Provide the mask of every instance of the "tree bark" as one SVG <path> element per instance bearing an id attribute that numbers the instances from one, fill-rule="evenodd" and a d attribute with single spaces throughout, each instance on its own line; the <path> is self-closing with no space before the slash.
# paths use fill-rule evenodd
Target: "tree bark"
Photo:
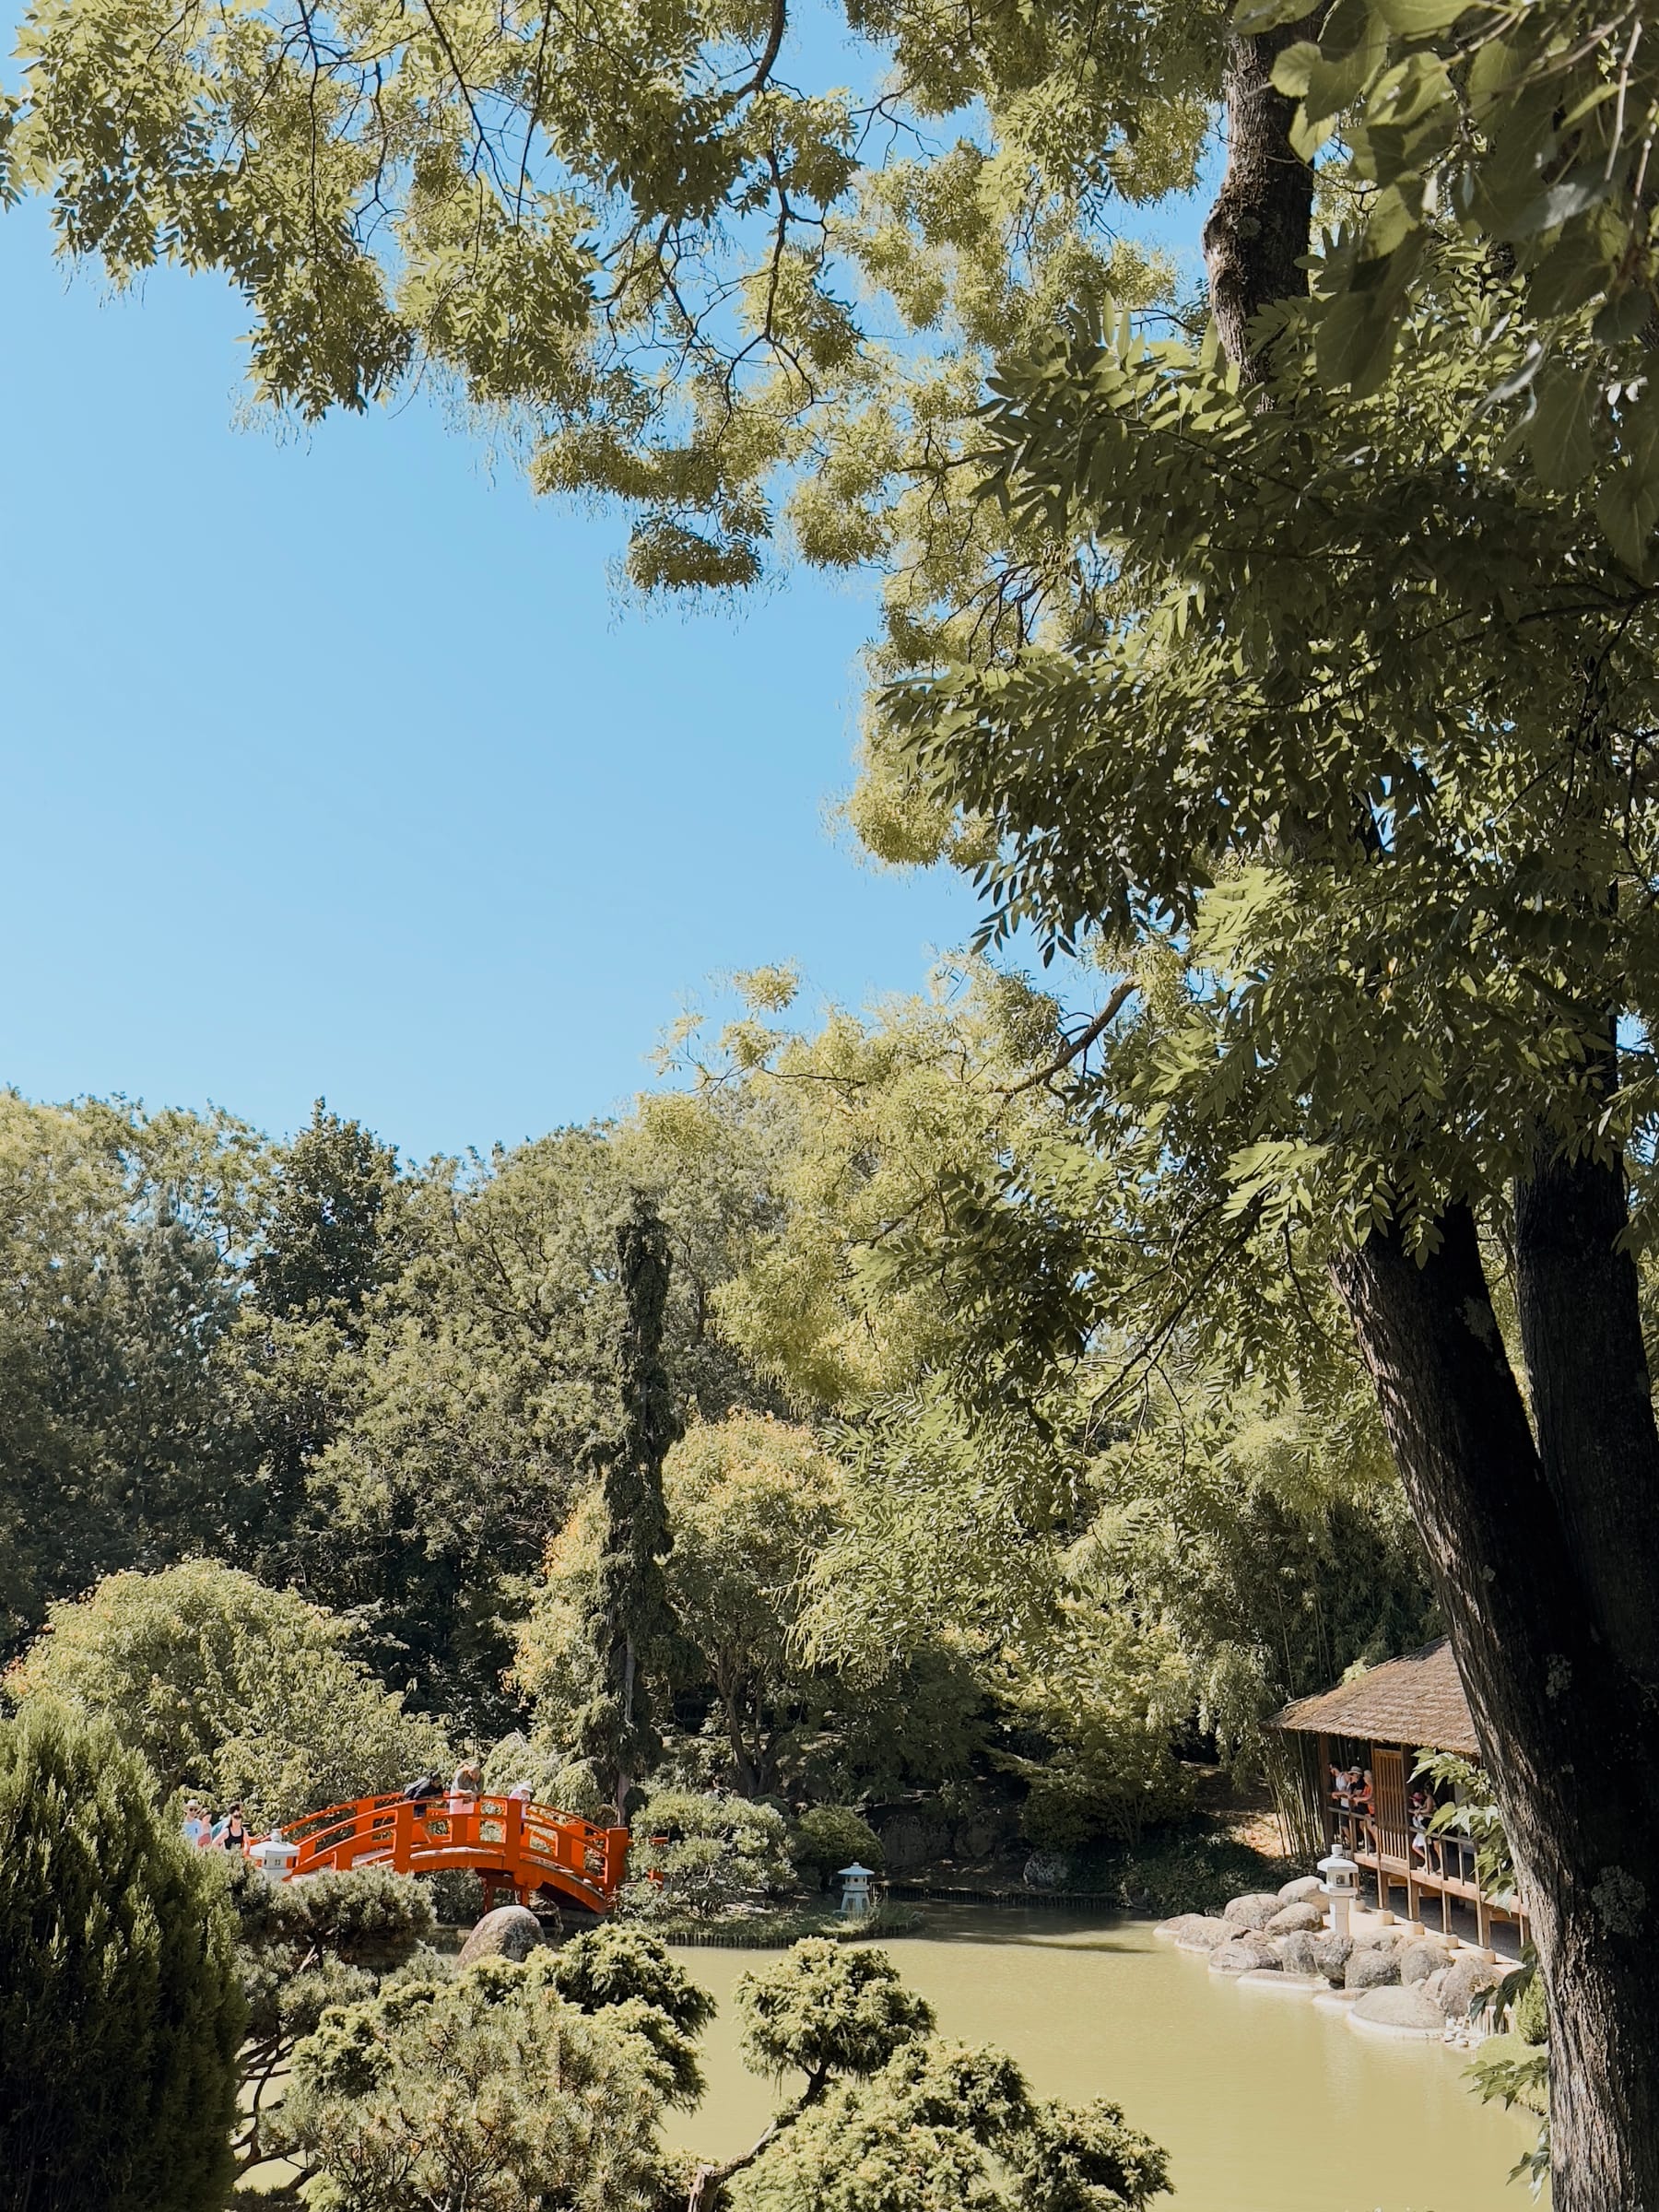
<path id="1" fill-rule="evenodd" d="M 1615 1659 L 1650 1696 L 1659 1683 L 1659 1453 L 1634 1260 L 1618 1246 L 1629 1220 L 1622 1166 L 1559 1159 L 1541 1141 L 1531 1177 L 1517 1189 L 1515 1206 L 1516 1293 L 1522 1344 L 1543 1470 L 1598 1634 Z"/>
<path id="2" fill-rule="evenodd" d="M 1588 1358 L 1551 1347 L 1556 1436 L 1548 1448 L 1538 1446 L 1496 1321 L 1471 1214 L 1459 1206 L 1441 1218 L 1442 1247 L 1420 1265 L 1392 1232 L 1377 1232 L 1333 1270 L 1375 1384 L 1391 1444 L 1437 1581 L 1486 1766 L 1492 1776 L 1536 1937 L 1552 2018 L 1552 2161 L 1555 2212 L 1630 2212 L 1659 2207 L 1659 2028 L 1645 1957 L 1659 1900 L 1659 1734 L 1652 1700 L 1604 1633 L 1605 1596 L 1568 1534 L 1546 1463 L 1556 1462 L 1572 1490 L 1589 1491 L 1607 1456 L 1595 1411 L 1605 1387 L 1587 1398 L 1571 1384 L 1593 1380 Z M 1620 1256 L 1547 1198 L 1563 1194 L 1553 1178 L 1547 1194 L 1529 1193 L 1519 1210 L 1519 1250 L 1529 1253 L 1542 1215 L 1619 1334 L 1633 1321 L 1635 1269 L 1623 1283 L 1630 1310 L 1619 1314 Z M 1623 1406 L 1613 1416 L 1616 1431 L 1631 1428 Z"/>
<path id="3" fill-rule="evenodd" d="M 1659 2212 L 1659 2013 L 1646 1957 L 1659 1931 L 1659 1456 L 1633 1262 L 1618 1247 L 1628 1211 L 1621 1169 L 1560 1159 L 1542 1141 L 1516 1200 L 1516 1288 L 1532 1418 L 1497 1324 L 1472 1213 L 1455 1206 L 1441 1218 L 1440 1250 L 1420 1262 L 1388 1230 L 1335 1262 L 1334 1273 L 1376 1389 L 1391 1445 L 1438 1584 L 1486 1766 L 1492 1777 L 1535 1933 L 1551 2013 L 1552 2180 L 1555 2212 Z M 1288 139 L 1294 105 L 1270 86 L 1276 54 L 1315 27 L 1308 20 L 1256 40 L 1232 38 L 1226 73 L 1229 162 L 1203 241 L 1220 338 L 1246 383 L 1263 381 L 1258 317 L 1275 300 L 1304 293 L 1313 178 Z"/>
<path id="4" fill-rule="evenodd" d="M 1261 382 L 1265 363 L 1251 340 L 1251 325 L 1262 310 L 1284 299 L 1307 295 L 1307 274 L 1299 265 L 1309 252 L 1313 184 L 1312 168 L 1290 147 L 1288 134 L 1297 103 L 1274 88 L 1270 77 L 1276 57 L 1296 40 L 1317 36 L 1317 18 L 1312 16 L 1258 39 L 1230 35 L 1226 70 L 1227 160 L 1224 179 L 1202 235 L 1211 301 L 1223 346 L 1247 384 Z"/>

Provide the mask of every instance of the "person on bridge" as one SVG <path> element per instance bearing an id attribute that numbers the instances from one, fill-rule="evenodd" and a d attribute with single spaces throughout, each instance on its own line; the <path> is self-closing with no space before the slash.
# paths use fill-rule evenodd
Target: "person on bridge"
<path id="1" fill-rule="evenodd" d="M 429 1773 L 423 1773 L 406 1787 L 402 1794 L 405 1800 L 418 1807 L 442 1795 L 441 1787 L 437 1778 Z"/>
<path id="2" fill-rule="evenodd" d="M 241 1804 L 232 1805 L 223 1820 L 215 1826 L 212 1835 L 213 1843 L 229 1852 L 244 1852 L 249 1840 L 249 1832 L 246 1827 Z"/>
<path id="3" fill-rule="evenodd" d="M 199 1801 L 192 1799 L 186 1803 L 182 1825 L 185 1839 L 192 1846 L 199 1846 L 209 1838 L 210 1827 Z"/>
<path id="4" fill-rule="evenodd" d="M 469 1754 L 456 1769 L 450 1786 L 448 1808 L 451 1813 L 458 1813 L 467 1808 L 481 1792 L 482 1775 L 475 1755 Z"/>

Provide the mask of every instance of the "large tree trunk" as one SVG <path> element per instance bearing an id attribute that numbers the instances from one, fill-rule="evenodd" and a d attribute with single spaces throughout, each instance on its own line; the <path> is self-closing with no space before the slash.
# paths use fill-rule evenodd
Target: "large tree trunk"
<path id="1" fill-rule="evenodd" d="M 1297 104 L 1272 88 L 1271 72 L 1277 54 L 1297 39 L 1317 36 L 1317 19 L 1311 17 L 1258 39 L 1230 35 L 1226 77 L 1228 160 L 1224 178 L 1203 234 L 1211 303 L 1223 346 L 1247 382 L 1260 382 L 1263 364 L 1250 339 L 1250 324 L 1262 310 L 1283 299 L 1307 293 L 1307 276 L 1298 264 L 1309 253 L 1313 182 L 1312 168 L 1290 147 L 1288 135 Z"/>
<path id="2" fill-rule="evenodd" d="M 1583 1316 L 1558 1312 L 1549 1351 L 1552 1442 L 1538 1447 L 1496 1322 L 1471 1215 L 1460 1206 L 1441 1218 L 1441 1249 L 1419 1265 L 1392 1233 L 1377 1233 L 1335 1267 L 1448 1618 L 1485 1763 L 1493 1778 L 1536 1936 L 1552 2017 L 1553 2185 L 1556 2212 L 1625 2212 L 1659 2206 L 1659 2024 L 1646 1957 L 1659 1893 L 1659 1747 L 1649 1679 L 1634 1671 L 1603 1624 L 1623 1597 L 1596 1571 L 1607 1530 L 1653 1492 L 1659 1457 L 1651 1445 L 1646 1469 L 1634 1469 L 1628 1404 L 1613 1405 L 1615 1375 L 1596 1376 L 1592 1331 L 1600 1316 L 1616 1342 L 1635 1322 L 1635 1272 L 1607 1241 L 1598 1244 L 1571 1202 L 1601 1170 L 1569 1170 L 1528 1189 L 1518 1210 L 1519 1279 L 1567 1254 L 1591 1299 Z M 1555 1494 L 1554 1469 L 1583 1505 L 1589 1548 L 1576 1540 Z M 1589 1212 L 1606 1222 L 1605 1188 Z"/>
<path id="3" fill-rule="evenodd" d="M 1335 1277 L 1377 1390 L 1391 1444 L 1430 1561 L 1535 1930 L 1552 2017 L 1553 2191 L 1556 2212 L 1659 2212 L 1659 2007 L 1646 1955 L 1659 1929 L 1659 1455 L 1632 1261 L 1618 1248 L 1628 1213 L 1619 1168 L 1562 1160 L 1543 1142 L 1515 1201 L 1516 1288 L 1532 1418 L 1497 1325 L 1472 1214 L 1456 1206 L 1441 1219 L 1440 1250 L 1421 1262 L 1387 1231 L 1335 1263 Z M 1305 21 L 1255 41 L 1233 37 L 1227 69 L 1228 170 L 1204 237 L 1213 310 L 1227 350 L 1250 383 L 1263 377 L 1258 314 L 1277 300 L 1305 293 L 1312 179 L 1287 138 L 1293 106 L 1270 86 L 1276 53 L 1311 28 Z"/>

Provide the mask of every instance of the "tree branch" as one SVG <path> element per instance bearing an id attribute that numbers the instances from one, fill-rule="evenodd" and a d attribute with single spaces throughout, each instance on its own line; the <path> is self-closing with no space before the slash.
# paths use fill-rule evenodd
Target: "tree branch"
<path id="1" fill-rule="evenodd" d="M 1088 1051 L 1105 1032 L 1127 1001 L 1139 986 L 1132 977 L 1124 981 L 1114 989 L 1105 1006 L 1079 1035 L 1049 1065 L 1014 1085 L 1001 1089 L 1000 1096 L 1012 1099 L 1028 1089 L 1049 1082 Z"/>

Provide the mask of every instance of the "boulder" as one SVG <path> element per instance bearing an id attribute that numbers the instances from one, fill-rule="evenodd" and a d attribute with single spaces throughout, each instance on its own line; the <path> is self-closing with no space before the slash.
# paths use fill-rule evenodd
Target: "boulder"
<path id="1" fill-rule="evenodd" d="M 1332 1983 L 1341 1984 L 1344 1980 L 1346 1967 L 1355 1947 L 1350 1936 L 1328 1933 L 1322 1936 L 1312 1938 L 1316 1969 Z"/>
<path id="2" fill-rule="evenodd" d="M 1309 1903 L 1321 1900 L 1324 1895 L 1324 1885 L 1319 1876 L 1306 1876 L 1290 1881 L 1282 1886 L 1277 1893 L 1280 1902 L 1286 1905 Z"/>
<path id="3" fill-rule="evenodd" d="M 1354 2024 L 1438 2041 L 1444 2034 L 1445 2019 L 1438 2006 L 1425 1995 L 1420 1986 L 1378 1986 L 1367 1990 L 1356 1999 L 1348 2017 Z"/>
<path id="4" fill-rule="evenodd" d="M 1155 1934 L 1185 1948 L 1211 1950 L 1234 1938 L 1236 1932 L 1222 1920 L 1189 1912 L 1160 1923 L 1155 1930 Z"/>
<path id="5" fill-rule="evenodd" d="M 1284 1906 L 1265 1923 L 1266 1932 L 1275 1935 L 1288 1935 L 1295 1933 L 1314 1933 L 1324 1928 L 1324 1913 L 1312 1905 L 1305 1903 L 1293 1903 Z"/>
<path id="6" fill-rule="evenodd" d="M 1065 1888 L 1070 1874 L 1069 1864 L 1065 1859 L 1054 1854 L 1037 1852 L 1029 1856 L 1022 1870 L 1022 1880 L 1026 1886 L 1044 1890 L 1060 1890 Z"/>
<path id="7" fill-rule="evenodd" d="M 543 1931 L 535 1914 L 522 1905 L 502 1906 L 484 1914 L 468 1934 L 456 1962 L 462 1969 L 482 1959 L 500 1957 L 519 1963 L 544 1942 Z"/>
<path id="8" fill-rule="evenodd" d="M 1471 2004 L 1496 1987 L 1503 1976 L 1504 1969 L 1483 1960 L 1468 1952 L 1460 1952 L 1447 1969 L 1439 1994 L 1440 2006 L 1446 2018 L 1460 2024 L 1467 2021 L 1471 2016 Z"/>
<path id="9" fill-rule="evenodd" d="M 1280 1909 L 1280 1900 L 1275 1893 L 1249 1893 L 1233 1899 L 1224 1907 L 1223 1917 L 1230 1925 L 1253 1932 L 1262 1930 Z"/>
<path id="10" fill-rule="evenodd" d="M 1276 1946 L 1260 1939 L 1246 1936 L 1218 1947 L 1209 1953 L 1210 1971 L 1221 1973 L 1240 1973 L 1249 1971 L 1282 1971 L 1282 1962 Z"/>
<path id="11" fill-rule="evenodd" d="M 912 1814 L 901 1814 L 887 1821 L 878 1831 L 883 1852 L 883 1868 L 889 1874 L 902 1875 L 912 1872 L 925 1864 L 929 1856 L 929 1840 L 927 1831 L 921 1820 Z"/>
<path id="12" fill-rule="evenodd" d="M 1402 1946 L 1397 1953 L 1401 1983 L 1407 1986 L 1426 1983 L 1432 1974 L 1447 1966 L 1450 1953 L 1444 1944 L 1433 1938 L 1425 1937 L 1412 1940 Z"/>
<path id="13" fill-rule="evenodd" d="M 1394 1955 L 1378 1947 L 1368 1947 L 1354 1952 L 1349 1958 L 1344 1971 L 1344 1985 L 1350 1990 L 1368 1990 L 1398 1984 L 1400 1981 L 1399 1962 Z"/>
<path id="14" fill-rule="evenodd" d="M 1311 1977 L 1322 1973 L 1316 1937 L 1309 1932 L 1298 1931 L 1286 1935 L 1279 1946 L 1284 1972 L 1300 1977 Z"/>
<path id="15" fill-rule="evenodd" d="M 970 1862 L 985 1859 L 994 1852 L 1000 1839 L 999 1826 L 994 1818 L 976 1814 L 961 1821 L 952 1832 L 951 1848 L 955 1857 Z"/>

